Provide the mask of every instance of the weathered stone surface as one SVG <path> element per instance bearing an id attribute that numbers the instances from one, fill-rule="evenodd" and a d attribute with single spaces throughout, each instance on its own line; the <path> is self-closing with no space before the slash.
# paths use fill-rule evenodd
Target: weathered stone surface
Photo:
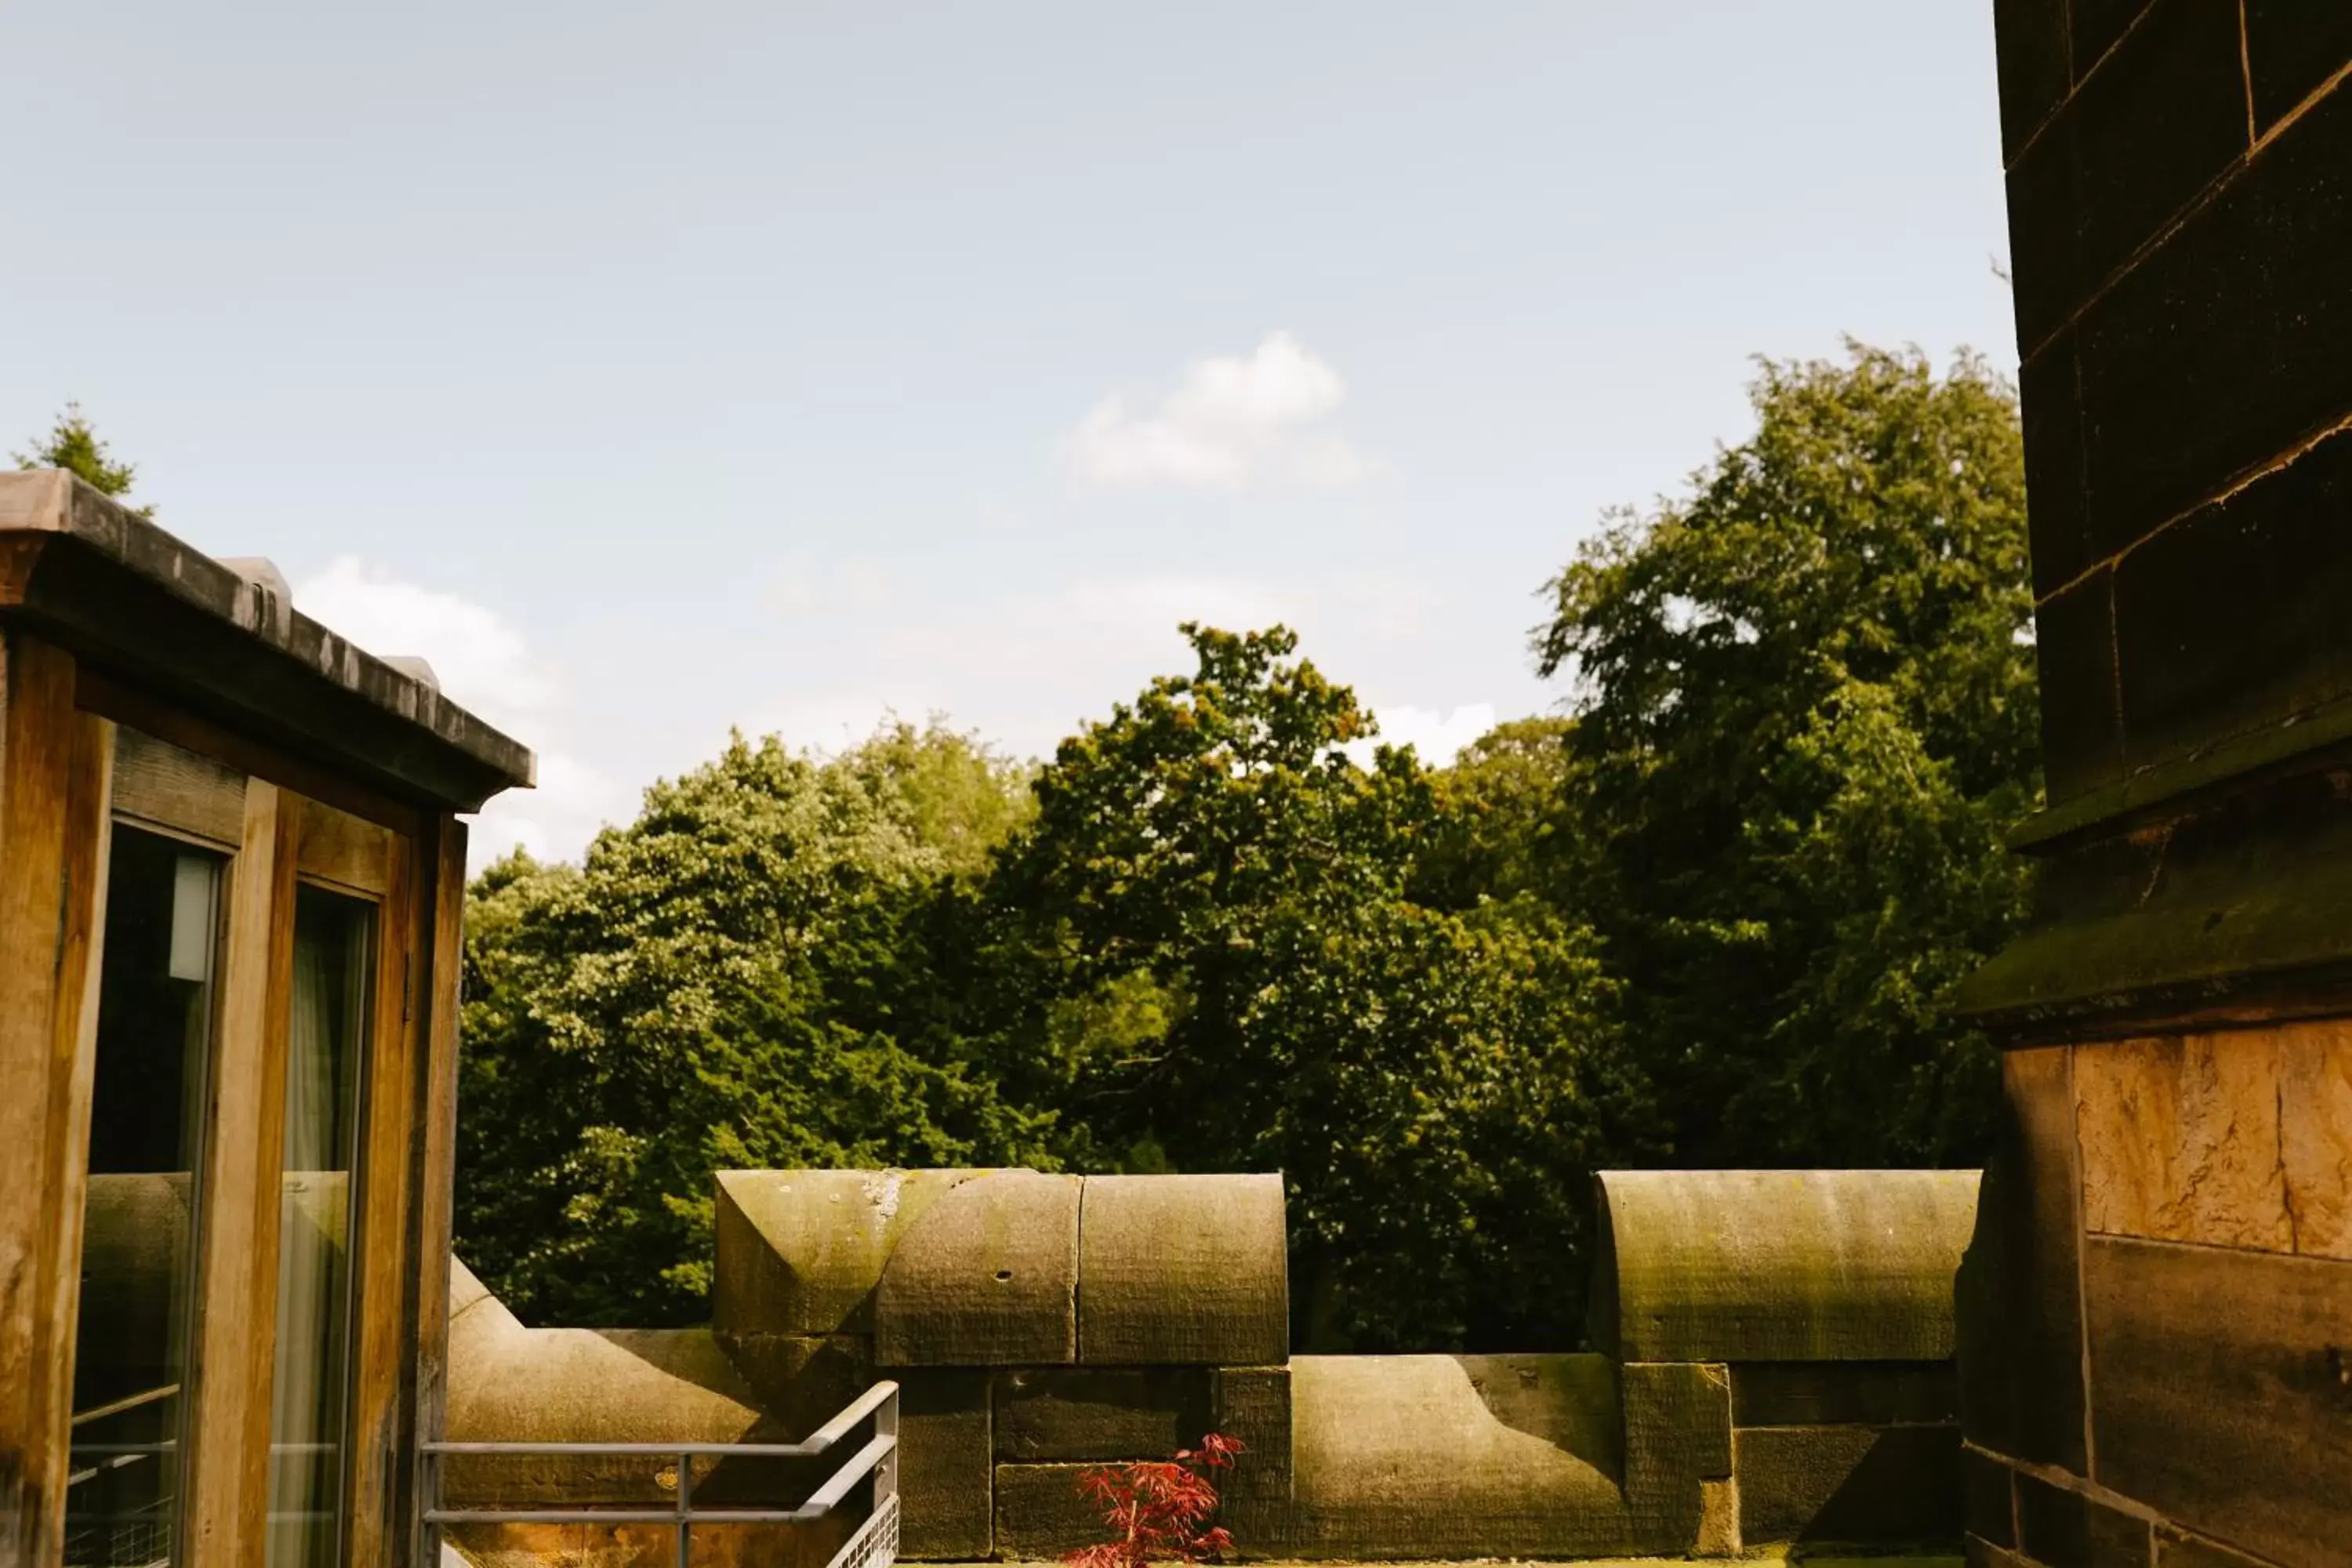
<path id="1" fill-rule="evenodd" d="M 2267 1568 L 2262 1562 L 2210 1541 L 2195 1538 L 2162 1526 L 2156 1531 L 2156 1568 Z"/>
<path id="2" fill-rule="evenodd" d="M 1218 1368 L 1212 1373 L 1213 1428 L 1243 1443 L 1244 1450 L 1224 1483 L 1228 1498 L 1287 1505 L 1294 1494 L 1292 1381 L 1288 1366 Z"/>
<path id="3" fill-rule="evenodd" d="M 2086 1467 L 2079 1286 L 2074 1113 L 2069 1047 L 2055 1047 L 2003 1053 L 2003 1096 L 1992 1159 L 1984 1173 L 1976 1230 L 1958 1280 L 1960 1393 L 1964 1429 L 1971 1440 L 1992 1451 L 2077 1470 Z"/>
<path id="4" fill-rule="evenodd" d="M 716 1337 L 769 1418 L 795 1441 L 822 1426 L 867 1390 L 877 1381 L 870 1340 L 863 1336 L 720 1335 Z"/>
<path id="5" fill-rule="evenodd" d="M 2052 800 L 2065 800 L 2116 779 L 2123 767 L 2123 731 L 2114 666 L 2114 572 L 2103 566 L 2045 602 L 2037 609 L 2037 655 L 2043 693 L 2042 747 Z"/>
<path id="6" fill-rule="evenodd" d="M 1977 1449 L 1964 1447 L 1961 1455 L 1964 1522 L 1968 1533 L 1993 1544 L 2007 1547 L 2016 1544 L 2012 1467 Z"/>
<path id="7" fill-rule="evenodd" d="M 102 647 L 110 669 L 245 730 L 332 763 L 350 776 L 402 799 L 426 798 L 468 812 L 502 789 L 532 784 L 536 766 L 530 752 L 423 682 L 310 619 L 269 588 L 194 549 L 66 471 L 0 473 L 0 529 L 30 547 L 21 561 L 20 613 L 62 644 Z"/>
<path id="8" fill-rule="evenodd" d="M 1618 1487 L 1610 1474 L 1549 1437 L 1511 1426 L 1480 1395 L 1465 1358 L 1440 1355 L 1297 1357 L 1292 1360 L 1295 1495 L 1286 1548 L 1306 1557 L 1591 1556 L 1628 1549 L 1630 1533 Z M 1697 1499 L 1694 1481 L 1690 1533 L 1696 1535 Z"/>
<path id="9" fill-rule="evenodd" d="M 1670 1552 L 1687 1550 L 1704 1528 L 1710 1497 L 1703 1483 L 1733 1476 L 1734 1463 L 1728 1368 L 1711 1364 L 1626 1363 L 1620 1368 L 1624 1445 L 1623 1490 L 1634 1544 L 1645 1552 Z"/>
<path id="10" fill-rule="evenodd" d="M 2282 1251 L 2293 1250 L 2293 1231 L 2280 1158 L 2277 1061 L 2269 1037 L 2258 1031 L 2078 1047 L 2074 1065 L 2085 1227 L 2091 1232 Z"/>
<path id="11" fill-rule="evenodd" d="M 1264 1364 L 1280 1362 L 1287 1354 L 1289 1324 L 1284 1192 L 1280 1175 L 1091 1176 L 1085 1179 L 1079 1217 L 1077 1321 L 1079 1359 L 1092 1364 Z"/>
<path id="12" fill-rule="evenodd" d="M 992 1395 L 992 1374 L 982 1370 L 917 1369 L 895 1374 L 900 1383 L 899 1484 L 902 1511 L 900 1555 L 910 1559 L 959 1560 L 986 1558 L 993 1552 Z"/>
<path id="13" fill-rule="evenodd" d="M 1734 1424 L 1741 1427 L 1810 1425 L 1856 1425 L 1866 1426 L 1948 1424 L 1958 1422 L 1957 1370 L 1948 1363 L 1760 1363 L 1732 1366 Z"/>
<path id="14" fill-rule="evenodd" d="M 1068 1552 L 1108 1539 L 1110 1533 L 1097 1507 L 1080 1489 L 1081 1478 L 1097 1466 L 1075 1463 L 999 1463 L 994 1474 L 997 1548 L 1008 1561 L 1046 1562 Z M 1247 1552 L 1236 1533 L 1237 1546 Z"/>
<path id="15" fill-rule="evenodd" d="M 602 1331 L 524 1328 L 490 1296 L 477 1299 L 452 1321 L 446 1435 L 457 1441 L 634 1442 L 673 1440 L 688 1442 L 762 1441 L 779 1436 L 765 1428 L 753 1395 L 708 1331 Z M 667 1503 L 675 1489 L 675 1461 L 654 1457 L 528 1456 L 455 1456 L 445 1461 L 443 1495 L 452 1502 L 509 1506 L 539 1501 L 567 1504 Z M 697 1488 L 717 1498 L 730 1481 L 750 1481 L 749 1466 L 732 1465 L 738 1476 L 724 1475 L 699 1461 Z M 772 1489 L 783 1479 L 771 1464 L 761 1468 Z"/>
<path id="16" fill-rule="evenodd" d="M 2252 94 L 2260 129 L 2265 132 L 2352 58 L 2352 8 L 2331 5 L 2310 5 L 2302 0 L 2247 0 L 2244 8 L 2245 47 Z"/>
<path id="17" fill-rule="evenodd" d="M 2082 1568 L 2141 1568 L 2151 1562 L 2153 1551 L 2150 1525 L 2146 1520 L 2120 1511 L 2078 1491 L 2056 1486 L 2032 1474 L 2020 1471 L 2015 1479 L 2019 1546 L 2032 1560 L 2056 1565 L 2078 1565 Z"/>
<path id="18" fill-rule="evenodd" d="M 2341 417 L 2352 383 L 2345 351 L 2352 340 L 2352 291 L 2343 289 L 2337 262 L 2352 230 L 2352 96 L 2336 91 L 2286 125 L 2255 159 L 2086 309 L 2079 322 L 2089 529 L 2095 553 L 2105 554 L 2141 538 Z"/>
<path id="19" fill-rule="evenodd" d="M 913 1171 L 748 1171 L 718 1173 L 715 1180 L 713 1324 L 720 1333 L 804 1336 L 873 1332 L 873 1297 L 891 1252 L 918 1219 L 942 1195 L 983 1172 L 950 1169 Z"/>
<path id="20" fill-rule="evenodd" d="M 2293 1222 L 2295 1251 L 2311 1256 L 2352 1260 L 2352 1023 L 2330 1022 L 2284 1026 L 2277 1034 L 2281 1149 L 2287 1204 Z"/>
<path id="21" fill-rule="evenodd" d="M 2347 1480 L 2352 1472 L 2352 1393 L 2346 1385 L 2346 1325 L 2352 1322 L 2352 1262 L 2094 1236 L 2085 1243 L 2084 1285 L 2088 1321 L 2095 1480 L 2158 1511 L 2185 1529 L 2294 1565 L 2352 1563 L 2344 1528 Z"/>
<path id="22" fill-rule="evenodd" d="M 2352 586 L 2352 547 L 2345 522 L 2352 513 L 2352 436 L 2337 434 L 2174 523 L 2125 557 L 2115 568 L 2115 658 L 2126 760 L 2131 766 L 2158 763 L 2224 735 L 2289 722 L 2352 689 L 2352 637 L 2339 608 Z"/>
<path id="23" fill-rule="evenodd" d="M 1080 1178 L 1008 1170 L 977 1177 L 946 1191 L 908 1228 L 884 1267 L 875 1295 L 876 1356 L 883 1367 L 1063 1365 L 1076 1361 Z"/>
<path id="24" fill-rule="evenodd" d="M 1966 1540 L 1964 1545 L 1964 1568 L 2037 1568 L 2012 1551 L 1971 1534 Z"/>
<path id="25" fill-rule="evenodd" d="M 1196 1444 L 1213 1426 L 1213 1373 L 1205 1368 L 1040 1368 L 1000 1373 L 995 1384 L 995 1453 L 999 1460 L 1023 1462 L 1166 1458 L 1178 1449 Z"/>
<path id="26" fill-rule="evenodd" d="M 1929 1171 L 1702 1171 L 1601 1173 L 1602 1221 L 1595 1258 L 1592 1333 L 1594 1346 L 1629 1361 L 1942 1360 L 1952 1354 L 1953 1279 L 1975 1220 L 1977 1173 Z"/>
<path id="27" fill-rule="evenodd" d="M 1734 1434 L 1743 1540 L 1748 1546 L 1785 1541 L 1855 1544 L 1922 1544 L 1957 1541 L 1961 1537 L 1963 1504 L 1959 1439 L 1955 1427 L 1820 1426 L 1741 1429 Z"/>

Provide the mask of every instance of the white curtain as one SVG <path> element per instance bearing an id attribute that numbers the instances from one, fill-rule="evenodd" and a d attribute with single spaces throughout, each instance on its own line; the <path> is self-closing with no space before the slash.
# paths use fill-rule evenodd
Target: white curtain
<path id="1" fill-rule="evenodd" d="M 348 1300 L 345 1240 L 349 1232 L 354 1093 L 365 1001 L 365 921 L 345 914 L 338 900 L 301 910 L 329 917 L 297 921 L 288 1068 L 278 1277 L 268 1568 L 331 1568 L 337 1545 Z"/>

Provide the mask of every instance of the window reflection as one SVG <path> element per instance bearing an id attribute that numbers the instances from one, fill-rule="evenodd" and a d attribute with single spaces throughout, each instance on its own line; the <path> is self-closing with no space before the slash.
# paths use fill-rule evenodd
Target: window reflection
<path id="1" fill-rule="evenodd" d="M 177 1548 L 194 1263 L 206 1086 L 211 1058 L 214 973 L 225 857 L 120 824 L 112 828 L 96 1042 L 80 1295 L 77 1330 L 64 1563 L 71 1568 L 171 1563 Z"/>
<path id="2" fill-rule="evenodd" d="M 303 885 L 297 892 L 290 1024 L 288 1054 L 269 1496 L 268 1568 L 325 1568 L 337 1561 L 347 1423 L 353 1214 L 362 1079 L 373 987 L 374 906 Z"/>

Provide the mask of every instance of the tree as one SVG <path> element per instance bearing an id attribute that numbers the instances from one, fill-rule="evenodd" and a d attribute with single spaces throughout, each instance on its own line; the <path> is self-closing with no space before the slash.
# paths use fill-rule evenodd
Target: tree
<path id="1" fill-rule="evenodd" d="M 2021 444 L 2013 393 L 1979 358 L 1963 353 L 1939 380 L 1921 356 L 1850 345 L 1846 363 L 1764 362 L 1751 393 L 1759 430 L 1695 475 L 1691 493 L 1646 513 L 1622 512 L 1550 584 L 1555 614 L 1534 639 L 1542 672 L 1575 671 L 1578 715 L 1566 741 L 1573 811 L 1593 849 L 1576 901 L 1593 915 L 1624 991 L 1633 1050 L 1663 1083 L 1679 1160 L 1694 1163 L 1895 1164 L 1974 1160 L 1984 1147 L 1992 1079 L 1990 1053 L 1950 1016 L 1952 986 L 2004 939 L 2022 912 L 2027 879 L 2002 836 L 2038 799 L 2037 721 Z"/>
<path id="2" fill-rule="evenodd" d="M 1292 656 L 1297 639 L 1284 628 L 1239 635 L 1187 625 L 1197 672 L 1156 679 L 1139 697 L 1065 742 L 1036 779 L 1037 816 L 1006 848 L 990 890 L 1007 920 L 1023 924 L 1053 972 L 1043 993 L 1101 1004 L 1128 1027 L 1073 1050 L 1065 1112 L 1112 1149 L 1144 1149 L 1183 1171 L 1284 1171 L 1290 1189 L 1295 1309 L 1307 1344 L 1369 1348 L 1558 1342 L 1573 1334 L 1586 1172 L 1639 1121 L 1639 1094 L 1611 1055 L 1607 986 L 1586 933 L 1557 917 L 1518 921 L 1492 905 L 1467 913 L 1426 907 L 1409 896 L 1418 854 L 1439 825 L 1437 791 L 1412 752 L 1383 747 L 1361 768 L 1346 749 L 1373 728 L 1351 693 Z"/>
<path id="3" fill-rule="evenodd" d="M 114 462 L 108 446 L 97 434 L 76 403 L 69 402 L 47 435 L 37 439 L 30 451 L 11 454 L 21 469 L 58 468 L 71 472 L 110 498 L 123 496 L 132 489 L 136 470 L 132 465 Z M 152 518 L 152 506 L 131 509 L 141 517 Z"/>
<path id="4" fill-rule="evenodd" d="M 1023 811 L 1020 771 L 936 724 L 921 731 L 898 724 L 831 762 L 738 739 L 714 763 L 649 790 L 637 821 L 599 836 L 581 867 L 541 867 L 516 854 L 483 873 L 469 897 L 457 1236 L 459 1250 L 515 1307 L 579 1323 L 677 1323 L 702 1318 L 709 1282 L 712 1173 L 721 1168 L 1050 1163 L 1043 1120 L 1011 1105 L 958 1061 L 929 1054 L 940 991 L 910 931 L 938 889 L 977 872 Z"/>

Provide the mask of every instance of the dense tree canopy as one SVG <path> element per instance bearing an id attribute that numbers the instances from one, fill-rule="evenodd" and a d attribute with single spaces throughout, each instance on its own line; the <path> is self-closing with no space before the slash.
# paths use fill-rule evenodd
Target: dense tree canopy
<path id="1" fill-rule="evenodd" d="M 2021 911 L 2025 872 L 2001 838 L 2038 795 L 2037 724 L 2021 454 L 2013 395 L 1976 358 L 1964 356 L 1939 380 L 1921 357 L 1853 347 L 1847 363 L 1766 363 L 1752 391 L 1759 429 L 1698 473 L 1689 498 L 1618 518 L 1555 580 L 1556 615 L 1537 638 L 1542 669 L 1573 668 L 1580 693 L 1570 742 L 1571 815 L 1594 851 L 1574 900 L 1601 930 L 1626 996 L 1631 1048 L 1661 1079 L 1675 1122 L 1676 1158 L 1693 1163 L 1897 1164 L 1973 1160 L 1982 1146 L 1990 1058 L 1948 1015 L 1951 987 L 1997 945 Z"/>
<path id="2" fill-rule="evenodd" d="M 1439 792 L 1412 752 L 1382 748 L 1362 767 L 1347 752 L 1372 725 L 1351 694 L 1297 660 L 1287 631 L 1237 635 L 1188 626 L 1198 665 L 1192 676 L 1165 679 L 1065 744 L 1037 781 L 1038 816 L 1002 857 L 993 890 L 1052 960 L 1054 994 L 1087 997 L 1145 992 L 1158 998 L 1160 1028 L 1080 1061 L 1066 1110 L 1117 1148 L 1146 1144 L 1187 1171 L 1283 1170 L 1291 1181 L 1295 1294 L 1309 1342 L 1375 1346 L 1569 1335 L 1580 1288 L 1570 1262 L 1590 1161 L 1641 1121 L 1640 1090 L 1610 1046 L 1608 987 L 1589 936 L 1548 909 L 1487 903 L 1465 913 L 1414 900 L 1418 859 L 1439 832 Z"/>
<path id="3" fill-rule="evenodd" d="M 1765 363 L 1753 389 L 1757 432 L 1697 471 L 1684 497 L 1613 517 L 1550 584 L 1537 665 L 1570 679 L 1568 714 L 1506 722 L 1451 760 L 1376 746 L 1371 715 L 1302 658 L 1289 631 L 1187 628 L 1193 668 L 1158 679 L 1032 767 L 941 726 L 893 724 L 835 758 L 738 739 L 715 761 L 648 790 L 636 820 L 601 835 L 576 868 L 508 857 L 476 879 L 468 908 L 457 1223 L 460 1251 L 521 1311 L 547 1321 L 691 1322 L 708 1310 L 713 1171 L 732 1166 L 1017 1163 L 1076 1170 L 1284 1172 L 1301 1348 L 1561 1348 L 1576 1342 L 1590 1171 L 1604 1165 L 1972 1163 L 1984 1148 L 1990 1056 L 1950 1015 L 1951 989 L 2021 914 L 2025 873 L 2001 839 L 2039 793 L 2021 461 L 2012 393 L 1972 356 L 1938 377 L 1920 356 L 1853 347 L 1843 363 Z M 133 479 L 74 408 L 20 462 L 68 468 L 112 495 Z"/>
<path id="4" fill-rule="evenodd" d="M 680 1321 L 698 1315 L 707 1283 L 710 1171 L 732 1164 L 1013 1162 L 1080 1170 L 1281 1170 L 1288 1179 L 1299 1342 L 1313 1347 L 1563 1346 L 1575 1340 L 1590 1171 L 1606 1164 L 1965 1163 L 1981 1150 L 1990 1057 L 1949 1016 L 1949 991 L 2021 913 L 2024 877 L 2000 839 L 2037 794 L 2020 447 L 2011 392 L 1972 358 L 1938 378 L 1918 356 L 1854 348 L 1845 363 L 1766 363 L 1754 389 L 1757 434 L 1716 456 L 1685 498 L 1614 519 L 1553 582 L 1538 667 L 1572 677 L 1571 715 L 1507 722 L 1450 761 L 1371 745 L 1371 716 L 1303 658 L 1291 634 L 1188 628 L 1195 668 L 1160 679 L 1026 771 L 945 730 L 895 726 L 831 761 L 740 742 L 708 767 L 649 791 L 639 820 L 600 837 L 579 869 L 504 861 L 477 884 L 470 931 L 460 1246 L 519 1306 L 578 1321 Z"/>

